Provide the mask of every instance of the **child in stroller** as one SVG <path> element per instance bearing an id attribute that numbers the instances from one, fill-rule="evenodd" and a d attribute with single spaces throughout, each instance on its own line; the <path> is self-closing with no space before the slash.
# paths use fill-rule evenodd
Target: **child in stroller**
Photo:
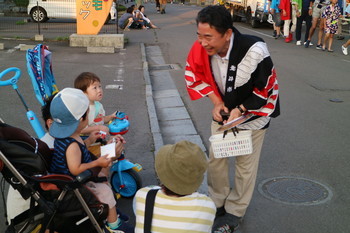
<path id="1" fill-rule="evenodd" d="M 108 210 L 107 205 L 100 202 L 96 197 L 84 184 L 95 171 L 91 170 L 79 175 L 74 179 L 68 176 L 54 174 L 48 175 L 48 167 L 51 162 L 51 151 L 46 144 L 39 140 L 32 137 L 22 130 L 5 124 L 0 122 L 0 171 L 4 179 L 15 189 L 19 192 L 24 199 L 30 199 L 30 208 L 11 220 L 11 225 L 7 228 L 6 233 L 23 232 L 38 232 L 43 233 L 47 229 L 57 232 L 103 232 L 101 228 L 107 215 Z M 83 221 L 87 219 L 86 215 L 91 221 Z"/>
<path id="2" fill-rule="evenodd" d="M 98 158 L 93 160 L 80 135 L 81 131 L 88 125 L 88 118 L 89 102 L 88 98 L 81 90 L 73 88 L 65 88 L 57 94 L 51 102 L 50 111 L 52 117 L 54 121 L 49 131 L 52 136 L 55 137 L 53 158 L 52 159 L 50 168 L 51 172 L 68 175 L 74 177 L 88 169 L 96 167 L 105 168 L 111 165 L 112 160 L 106 155 L 102 155 Z M 105 183 L 87 182 L 88 186 L 98 198 L 109 206 L 109 211 L 106 224 L 104 227 L 105 232 L 118 232 L 133 233 L 134 229 L 117 216 L 116 203 L 112 189 Z M 119 136 L 116 143 L 116 157 L 120 156 L 123 150 L 123 139 Z"/>

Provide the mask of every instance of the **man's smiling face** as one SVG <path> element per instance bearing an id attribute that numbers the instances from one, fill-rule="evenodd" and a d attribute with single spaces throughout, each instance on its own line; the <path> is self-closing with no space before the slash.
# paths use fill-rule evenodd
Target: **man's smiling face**
<path id="1" fill-rule="evenodd" d="M 198 23 L 197 28 L 197 38 L 199 43 L 204 47 L 210 57 L 211 56 L 217 54 L 223 58 L 226 54 L 228 50 L 232 33 L 232 29 L 228 29 L 224 34 L 219 33 L 214 27 L 212 27 L 207 23 Z"/>

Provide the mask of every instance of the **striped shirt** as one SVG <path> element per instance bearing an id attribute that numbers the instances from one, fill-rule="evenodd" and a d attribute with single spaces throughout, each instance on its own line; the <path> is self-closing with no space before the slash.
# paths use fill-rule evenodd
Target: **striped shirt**
<path id="1" fill-rule="evenodd" d="M 187 233 L 211 232 L 212 225 L 215 217 L 216 209 L 214 202 L 206 195 L 196 192 L 186 196 L 180 197 L 174 197 L 166 195 L 161 190 L 157 192 L 155 200 L 153 215 L 151 233 L 180 233 L 189 232 Z M 146 187 L 139 190 L 135 195 L 136 209 L 136 225 L 135 232 L 139 233 L 143 232 L 144 223 L 145 205 L 146 196 L 151 187 Z"/>

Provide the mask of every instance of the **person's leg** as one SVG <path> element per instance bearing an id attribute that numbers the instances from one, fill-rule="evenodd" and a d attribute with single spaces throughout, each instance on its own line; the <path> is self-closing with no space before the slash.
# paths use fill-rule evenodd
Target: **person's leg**
<path id="1" fill-rule="evenodd" d="M 292 5 L 292 17 L 291 15 L 292 19 L 291 18 L 292 22 L 292 25 L 290 31 L 290 33 L 294 34 L 293 33 L 295 32 L 296 28 L 297 21 L 296 12 L 296 6 L 294 5 Z M 290 39 L 293 40 L 292 34 Z"/>
<path id="2" fill-rule="evenodd" d="M 287 38 L 289 35 L 290 30 L 290 26 L 291 20 L 284 20 L 283 33 L 285 38 Z"/>
<path id="3" fill-rule="evenodd" d="M 125 31 L 129 31 L 130 29 L 129 28 L 133 22 L 133 19 L 131 18 L 129 18 L 126 26 L 124 29 Z"/>
<path id="4" fill-rule="evenodd" d="M 320 18 L 319 28 L 318 35 L 318 39 L 317 46 L 321 47 L 322 45 L 322 40 L 324 33 L 324 20 L 325 20 L 324 18 Z"/>
<path id="5" fill-rule="evenodd" d="M 276 30 L 276 35 L 275 39 L 278 39 L 280 37 L 281 31 L 281 26 L 282 22 L 280 17 L 280 13 L 275 13 L 274 15 Z"/>
<path id="6" fill-rule="evenodd" d="M 325 33 L 324 39 L 324 43 L 322 47 L 322 50 L 325 50 L 326 49 L 326 45 L 329 38 L 330 33 L 329 35 L 329 33 Z"/>
<path id="7" fill-rule="evenodd" d="M 209 162 L 207 178 L 209 195 L 214 202 L 217 208 L 223 207 L 226 199 L 230 191 L 229 171 L 228 162 L 229 162 L 227 158 L 217 159 L 215 158 L 211 147 L 210 149 L 209 154 Z M 216 130 L 221 126 L 216 122 L 212 121 L 211 128 L 212 135 L 217 134 Z"/>
<path id="8" fill-rule="evenodd" d="M 350 44 L 350 39 L 348 39 L 348 41 L 344 44 L 342 46 L 342 51 L 344 55 L 348 55 L 348 47 Z"/>
<path id="9" fill-rule="evenodd" d="M 262 145 L 264 140 L 266 129 L 264 130 L 253 130 L 252 138 L 253 146 L 253 150 L 252 154 L 248 155 L 241 156 L 237 156 L 235 162 L 235 175 L 234 179 L 235 183 L 234 186 L 226 200 L 225 205 L 226 212 L 239 217 L 243 217 L 250 202 L 252 197 L 255 185 L 258 168 Z"/>
<path id="10" fill-rule="evenodd" d="M 302 15 L 299 17 L 297 17 L 296 30 L 296 35 L 297 45 L 301 45 L 301 33 L 303 18 L 302 20 Z"/>
<path id="11" fill-rule="evenodd" d="M 318 23 L 319 18 L 312 18 L 312 23 L 309 33 L 308 40 L 312 41 L 311 40 L 311 39 L 314 33 L 317 26 L 317 21 Z"/>
<path id="12" fill-rule="evenodd" d="M 304 41 L 307 41 L 309 36 L 311 25 L 312 27 L 312 18 L 308 13 L 304 16 L 306 17 L 304 18 L 306 26 L 305 35 Z"/>
<path id="13" fill-rule="evenodd" d="M 328 51 L 331 52 L 333 52 L 332 47 L 333 39 L 334 35 L 335 34 L 331 33 L 329 35 L 328 47 Z"/>

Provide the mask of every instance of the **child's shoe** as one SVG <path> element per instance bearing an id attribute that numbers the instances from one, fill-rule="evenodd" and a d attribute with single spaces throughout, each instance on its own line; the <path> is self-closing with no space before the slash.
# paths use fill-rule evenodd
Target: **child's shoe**
<path id="1" fill-rule="evenodd" d="M 128 224 L 126 223 L 122 220 L 121 221 L 121 222 L 119 226 L 115 229 L 111 229 L 108 225 L 107 222 L 105 225 L 103 229 L 105 233 L 134 233 L 134 228 Z"/>
<path id="2" fill-rule="evenodd" d="M 125 214 L 123 214 L 118 208 L 117 210 L 118 218 L 119 218 L 125 222 L 128 222 L 129 220 L 129 216 Z"/>

